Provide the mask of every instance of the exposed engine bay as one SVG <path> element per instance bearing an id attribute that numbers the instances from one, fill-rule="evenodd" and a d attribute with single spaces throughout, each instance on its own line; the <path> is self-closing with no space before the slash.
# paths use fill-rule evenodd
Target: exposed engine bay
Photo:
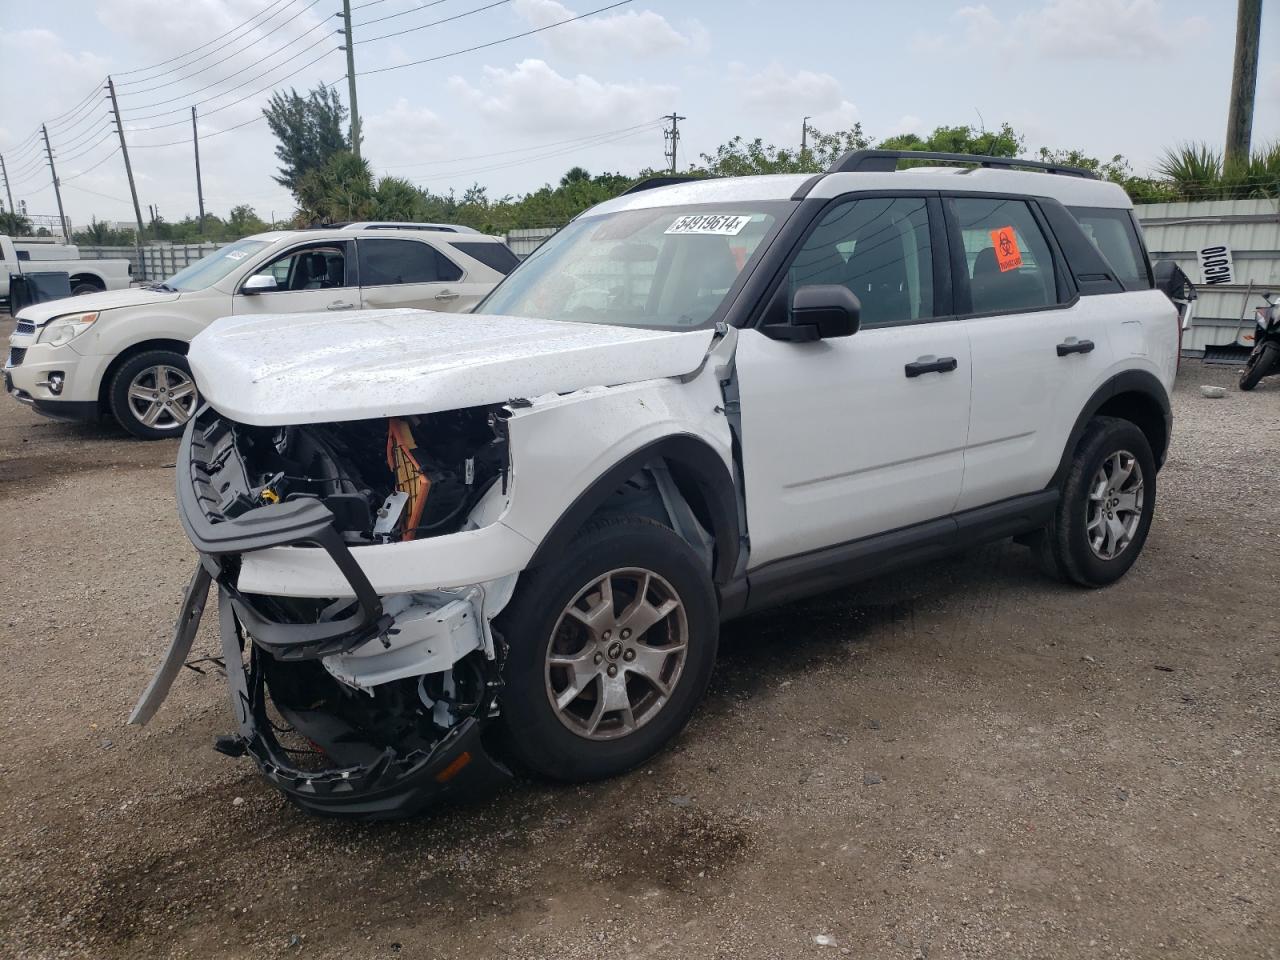
<path id="1" fill-rule="evenodd" d="M 499 408 L 472 408 L 422 416 L 281 427 L 253 427 L 217 418 L 205 438 L 211 448 L 210 479 L 220 502 L 204 505 L 223 519 L 233 519 L 259 506 L 305 499 L 317 500 L 333 513 L 334 523 L 346 542 L 353 545 L 407 541 L 461 530 L 471 509 L 496 482 L 505 485 L 509 467 L 505 420 Z"/>

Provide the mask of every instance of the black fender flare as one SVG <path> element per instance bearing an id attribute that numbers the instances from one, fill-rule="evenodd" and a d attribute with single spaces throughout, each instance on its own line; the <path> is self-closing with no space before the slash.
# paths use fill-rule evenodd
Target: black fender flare
<path id="1" fill-rule="evenodd" d="M 1160 411 L 1164 422 L 1164 446 L 1157 454 L 1157 469 L 1162 468 L 1168 449 L 1168 442 L 1172 428 L 1172 411 L 1169 396 L 1163 384 L 1151 372 L 1140 370 L 1130 370 L 1119 373 L 1105 382 L 1094 392 L 1077 417 L 1064 449 L 1059 465 L 1047 486 L 1059 487 L 1070 468 L 1072 457 L 1090 419 L 1111 399 L 1122 394 L 1133 393 L 1141 394 L 1154 402 Z"/>
<path id="2" fill-rule="evenodd" d="M 713 578 L 718 585 L 731 581 L 737 563 L 740 541 L 736 487 L 731 474 L 721 458 L 704 440 L 689 434 L 672 434 L 649 443 L 632 452 L 603 473 L 574 500 L 542 539 L 528 565 L 532 567 L 567 550 L 574 535 L 614 492 L 649 463 L 660 458 L 665 461 L 677 483 L 695 485 L 706 506 L 716 544 Z"/>

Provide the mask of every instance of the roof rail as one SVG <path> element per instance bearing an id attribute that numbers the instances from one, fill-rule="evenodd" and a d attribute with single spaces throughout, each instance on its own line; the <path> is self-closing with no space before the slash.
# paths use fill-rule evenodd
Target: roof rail
<path id="1" fill-rule="evenodd" d="M 974 164 L 986 168 L 997 167 L 1030 169 L 1055 174 L 1099 180 L 1097 173 L 1083 168 L 1041 161 L 970 154 L 900 150 L 871 149 L 849 151 L 837 159 L 829 168 L 828 173 L 847 172 L 895 172 L 900 160 L 927 160 Z"/>
<path id="2" fill-rule="evenodd" d="M 710 178 L 694 175 L 659 175 L 640 180 L 619 195 L 626 195 L 641 192 L 647 190 L 676 184 L 701 180 Z"/>

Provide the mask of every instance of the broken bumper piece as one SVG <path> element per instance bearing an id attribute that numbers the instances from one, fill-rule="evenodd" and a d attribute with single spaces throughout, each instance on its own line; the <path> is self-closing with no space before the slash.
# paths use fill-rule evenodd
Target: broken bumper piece
<path id="1" fill-rule="evenodd" d="M 385 598 L 378 596 L 333 525 L 329 509 L 313 500 L 259 506 L 232 519 L 207 515 L 202 459 L 191 455 L 189 430 L 179 460 L 178 496 L 181 520 L 201 559 L 187 589 L 168 653 L 129 720 L 143 724 L 155 713 L 189 654 L 211 587 L 217 587 L 220 638 L 236 732 L 218 740 L 217 749 L 232 756 L 250 754 L 266 779 L 301 807 L 315 813 L 370 818 L 405 817 L 453 795 L 488 790 L 510 774 L 487 754 L 481 739 L 500 685 L 499 662 L 485 654 L 477 587 L 472 593 L 429 592 Z M 327 605 L 241 594 L 235 582 L 242 555 L 272 547 L 306 545 L 324 549 L 346 578 L 351 590 Z"/>

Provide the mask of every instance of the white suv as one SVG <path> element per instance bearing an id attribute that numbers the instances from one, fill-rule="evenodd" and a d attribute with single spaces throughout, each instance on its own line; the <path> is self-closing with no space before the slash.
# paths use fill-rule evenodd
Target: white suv
<path id="1" fill-rule="evenodd" d="M 585 212 L 523 263 L 468 317 L 383 310 L 336 325 L 317 315 L 226 318 L 195 339 L 189 357 L 209 401 L 185 433 L 176 475 L 181 520 L 200 557 L 167 659 L 134 714 L 137 723 L 153 714 L 187 653 L 213 581 L 237 729 L 218 749 L 253 756 L 266 778 L 308 809 L 373 817 L 406 814 L 440 795 L 504 776 L 507 763 L 564 781 L 611 776 L 644 761 L 684 726 L 709 681 L 722 620 L 985 541 L 1013 537 L 1030 545 L 1051 572 L 1086 587 L 1112 583 L 1136 561 L 1148 533 L 1170 432 L 1178 333 L 1176 309 L 1154 279 L 1128 199 L 1120 187 L 1068 168 L 986 158 L 907 154 L 971 164 L 898 170 L 894 152 L 850 153 L 825 175 L 706 180 L 631 192 Z"/>
<path id="2" fill-rule="evenodd" d="M 358 223 L 318 229 L 264 233 L 233 242 L 160 283 L 38 304 L 19 311 L 4 370 L 5 391 L 38 412 L 57 419 L 93 419 L 109 411 L 134 437 L 154 439 L 179 435 L 200 403 L 186 357 L 188 343 L 218 317 L 398 307 L 461 311 L 473 306 L 519 263 L 501 239 L 461 227 L 439 224 Z"/>

